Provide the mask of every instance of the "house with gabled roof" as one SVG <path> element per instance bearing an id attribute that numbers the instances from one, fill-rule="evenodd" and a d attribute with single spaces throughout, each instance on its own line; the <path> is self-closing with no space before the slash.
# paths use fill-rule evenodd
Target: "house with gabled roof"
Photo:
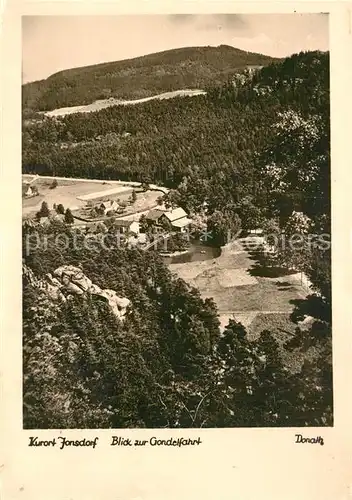
<path id="1" fill-rule="evenodd" d="M 22 183 L 22 197 L 26 197 L 26 198 L 30 197 L 34 195 L 32 187 L 28 184 L 24 183 L 23 185 Z"/>
<path id="2" fill-rule="evenodd" d="M 160 218 L 165 212 L 165 211 L 158 209 L 151 209 L 146 215 L 147 222 L 148 221 L 154 222 L 158 223 Z"/>
<path id="3" fill-rule="evenodd" d="M 188 218 L 185 210 L 180 207 L 178 207 L 171 210 L 164 210 L 157 208 L 152 210 L 146 215 L 146 219 L 151 222 L 155 223 L 157 227 L 161 227 L 165 226 L 170 225 L 173 230 L 183 232 L 187 229 L 192 222 L 192 219 Z"/>
<path id="4" fill-rule="evenodd" d="M 113 222 L 113 227 L 117 229 L 118 229 L 121 234 L 124 234 L 128 232 L 133 233 L 138 236 L 140 228 L 139 226 L 139 222 L 132 220 L 131 220 L 118 219 Z"/>
<path id="5" fill-rule="evenodd" d="M 179 207 L 163 213 L 159 220 L 162 225 L 164 219 L 166 221 L 171 225 L 174 230 L 182 232 L 186 231 L 186 230 L 192 222 L 192 219 L 188 219 L 186 211 L 180 207 Z"/>
<path id="6" fill-rule="evenodd" d="M 100 209 L 104 211 L 104 215 L 105 214 L 110 211 L 115 211 L 119 208 L 119 204 L 115 201 L 110 200 L 106 201 L 103 201 L 99 206 Z"/>
<path id="7" fill-rule="evenodd" d="M 187 213 L 182 208 L 178 207 L 177 208 L 164 212 L 165 217 L 171 222 L 172 222 L 181 218 L 186 217 L 187 217 Z"/>

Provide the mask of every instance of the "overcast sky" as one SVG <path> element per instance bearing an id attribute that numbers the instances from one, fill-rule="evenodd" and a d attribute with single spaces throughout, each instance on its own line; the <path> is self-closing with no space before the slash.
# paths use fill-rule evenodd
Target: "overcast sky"
<path id="1" fill-rule="evenodd" d="M 244 50 L 282 57 L 305 50 L 328 50 L 328 15 L 320 14 L 253 14 L 247 15 L 182 15 L 102 16 L 23 16 L 23 62 L 22 69 L 24 82 L 32 81 L 45 78 L 60 70 L 103 62 L 119 60 L 179 47 L 228 44 Z"/>

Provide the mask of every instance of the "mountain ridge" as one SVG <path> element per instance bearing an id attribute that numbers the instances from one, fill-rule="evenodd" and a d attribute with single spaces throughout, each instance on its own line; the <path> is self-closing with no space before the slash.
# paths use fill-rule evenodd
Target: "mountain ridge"
<path id="1" fill-rule="evenodd" d="M 266 57 L 274 60 L 278 60 L 281 58 L 276 58 L 259 53 L 247 51 L 225 44 L 222 44 L 217 46 L 194 46 L 190 47 L 188 46 L 172 49 L 162 50 L 164 51 L 153 52 L 139 56 L 120 59 L 113 61 L 107 61 L 100 63 L 74 67 L 61 70 L 49 75 L 46 79 L 42 79 L 41 81 L 49 79 L 56 76 L 62 75 L 63 73 L 72 72 L 83 70 L 97 69 L 112 65 L 119 63 L 128 63 L 147 60 L 153 57 L 159 57 L 169 55 L 176 55 L 183 52 L 190 52 L 194 50 L 211 49 L 231 50 L 233 53 L 253 55 Z M 35 82 L 27 82 L 31 84 Z"/>
<path id="2" fill-rule="evenodd" d="M 265 55 L 244 51 L 240 49 L 226 45 L 215 46 L 185 47 L 163 51 L 123 60 L 62 70 L 50 76 L 46 79 L 22 84 L 23 108 L 38 111 L 48 111 L 53 109 L 91 103 L 97 100 L 111 97 L 129 99 L 135 99 L 149 97 L 153 94 L 189 88 L 203 88 L 224 83 L 235 73 L 249 66 L 264 66 L 280 60 Z"/>

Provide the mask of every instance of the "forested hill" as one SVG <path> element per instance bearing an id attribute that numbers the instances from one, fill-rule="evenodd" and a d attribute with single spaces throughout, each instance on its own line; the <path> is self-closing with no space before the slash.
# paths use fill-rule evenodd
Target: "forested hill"
<path id="1" fill-rule="evenodd" d="M 249 66 L 265 66 L 276 60 L 268 56 L 249 52 L 225 45 L 215 47 L 190 47 L 165 51 L 136 58 L 61 71 L 44 80 L 30 83 L 23 85 L 23 108 L 42 111 L 65 107 L 92 103 L 96 100 L 112 97 L 130 99 L 135 99 L 147 97 L 164 92 L 189 88 L 198 88 L 202 89 L 211 85 L 218 85 L 223 83 L 237 71 Z"/>
<path id="2" fill-rule="evenodd" d="M 152 101 L 134 106 L 123 107 L 115 106 L 91 114 L 76 114 L 54 119 L 48 118 L 23 128 L 23 172 L 50 175 L 108 179 L 132 180 L 167 184 L 171 188 L 178 187 L 181 182 L 191 175 L 192 179 L 188 186 L 187 199 L 189 204 L 201 203 L 210 196 L 212 206 L 219 208 L 231 198 L 238 199 L 247 194 L 255 194 L 263 176 L 254 170 L 256 155 L 266 148 L 277 135 L 275 125 L 279 119 L 279 113 L 294 109 L 305 115 L 319 115 L 325 127 L 323 137 L 329 137 L 329 57 L 327 53 L 312 52 L 295 55 L 281 62 L 264 68 L 251 79 L 214 87 L 208 90 L 208 95 L 173 99 L 166 101 Z M 214 182 L 218 187 L 219 198 L 215 201 L 216 193 L 212 188 Z"/>
<path id="3" fill-rule="evenodd" d="M 171 189 L 164 201 L 185 208 L 195 218 L 205 216 L 207 227 L 220 246 L 225 243 L 228 232 L 262 227 L 268 242 L 276 244 L 275 255 L 262 253 L 259 272 L 284 268 L 306 273 L 317 294 L 307 298 L 298 309 L 295 322 L 309 315 L 315 320 L 307 331 L 298 328 L 286 344 L 285 351 L 315 349 L 315 360 L 305 362 L 297 372 L 288 372 L 270 327 L 255 340 L 250 340 L 243 326 L 231 319 L 221 334 L 215 301 L 201 298 L 199 291 L 175 276 L 156 252 L 131 249 L 116 243 L 113 234 L 98 234 L 86 244 L 84 232 L 67 223 L 54 221 L 47 227 L 37 223 L 25 223 L 23 229 L 23 257 L 29 279 L 23 275 L 23 411 L 25 428 L 173 428 L 281 426 L 285 427 L 332 426 L 331 291 L 330 224 L 329 55 L 320 51 L 295 55 L 282 62 L 265 67 L 253 76 L 241 74 L 232 81 L 209 89 L 206 95 L 148 102 L 134 106 L 115 106 L 93 113 L 29 121 L 23 129 L 23 172 L 60 176 L 133 180 L 166 184 Z M 77 267 L 97 286 L 128 299 L 132 304 L 122 323 L 112 314 L 107 304 L 88 292 L 59 303 L 48 296 L 48 288 L 58 267 L 64 265 Z M 299 235 L 302 246 L 280 244 Z M 27 251 L 30 240 L 36 244 Z"/>

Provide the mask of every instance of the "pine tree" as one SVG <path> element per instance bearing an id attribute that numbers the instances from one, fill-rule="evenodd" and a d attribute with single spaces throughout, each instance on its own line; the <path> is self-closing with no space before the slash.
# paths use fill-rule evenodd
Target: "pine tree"
<path id="1" fill-rule="evenodd" d="M 64 206 L 61 204 L 60 203 L 57 207 L 57 212 L 60 214 L 64 214 L 65 212 Z"/>
<path id="2" fill-rule="evenodd" d="M 49 209 L 47 202 L 43 201 L 41 207 L 40 211 L 38 213 L 39 217 L 48 217 L 50 212 Z"/>
<path id="3" fill-rule="evenodd" d="M 68 208 L 67 207 L 65 214 L 65 222 L 68 224 L 73 224 L 74 222 L 74 218 L 70 209 Z"/>

